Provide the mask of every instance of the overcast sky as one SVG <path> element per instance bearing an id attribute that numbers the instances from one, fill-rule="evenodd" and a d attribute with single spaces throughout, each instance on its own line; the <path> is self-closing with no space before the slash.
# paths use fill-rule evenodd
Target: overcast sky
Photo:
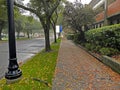
<path id="1" fill-rule="evenodd" d="M 84 4 L 88 4 L 91 0 L 82 0 L 80 1 Z M 71 2 L 77 1 L 75 0 L 67 0 Z M 24 2 L 28 2 L 30 0 L 24 0 Z"/>
<path id="2" fill-rule="evenodd" d="M 91 0 L 81 0 L 82 4 L 89 4 Z M 28 3 L 30 1 L 28 0 L 24 0 L 24 3 Z M 67 0 L 71 2 L 77 1 L 75 0 Z M 29 13 L 30 12 L 26 12 L 25 15 L 28 15 Z"/>
<path id="3" fill-rule="evenodd" d="M 89 4 L 91 0 L 81 0 L 81 1 L 82 3 L 83 4 Z M 77 1 L 75 0 L 67 0 L 71 2 Z M 80 1 L 80 0 L 77 0 L 79 1 Z"/>

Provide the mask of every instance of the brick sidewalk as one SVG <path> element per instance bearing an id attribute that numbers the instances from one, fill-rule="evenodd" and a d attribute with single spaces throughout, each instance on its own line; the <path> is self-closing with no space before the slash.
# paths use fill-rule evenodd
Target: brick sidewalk
<path id="1" fill-rule="evenodd" d="M 58 60 L 56 68 L 55 77 L 54 82 L 53 80 L 53 85 L 52 90 L 120 90 L 120 75 L 111 70 L 111 69 L 100 62 L 95 58 L 90 55 L 86 52 L 72 43 L 72 42 L 65 39 L 63 39 L 61 43 L 61 46 L 59 52 Z"/>

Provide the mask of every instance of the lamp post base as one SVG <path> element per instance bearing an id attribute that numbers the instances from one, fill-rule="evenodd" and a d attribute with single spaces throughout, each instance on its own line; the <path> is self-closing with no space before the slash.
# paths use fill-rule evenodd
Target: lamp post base
<path id="1" fill-rule="evenodd" d="M 10 84 L 16 83 L 20 81 L 22 78 L 22 76 L 16 79 L 6 79 L 6 83 L 7 85 Z"/>
<path id="2" fill-rule="evenodd" d="M 9 80 L 17 79 L 17 78 L 21 77 L 22 73 L 22 71 L 18 69 L 19 70 L 9 71 L 5 74 L 5 78 Z"/>

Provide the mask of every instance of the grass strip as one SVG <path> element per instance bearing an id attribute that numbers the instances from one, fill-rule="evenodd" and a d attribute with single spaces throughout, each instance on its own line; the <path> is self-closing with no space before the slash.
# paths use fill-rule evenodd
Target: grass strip
<path id="1" fill-rule="evenodd" d="M 52 51 L 50 52 L 45 52 L 44 50 L 39 53 L 29 60 L 24 64 L 20 67 L 23 73 L 22 78 L 20 81 L 12 84 L 7 84 L 5 79 L 4 77 L 1 81 L 0 79 L 0 90 L 51 90 L 52 88 L 52 80 L 54 75 L 56 63 L 57 58 L 60 44 L 60 40 L 59 38 L 58 43 L 54 43 L 51 45 L 52 49 Z"/>

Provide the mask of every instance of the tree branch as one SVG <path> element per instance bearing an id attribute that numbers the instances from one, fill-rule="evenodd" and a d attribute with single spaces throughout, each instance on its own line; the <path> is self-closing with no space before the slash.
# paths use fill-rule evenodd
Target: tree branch
<path id="1" fill-rule="evenodd" d="M 37 15 L 38 17 L 38 13 L 33 9 L 27 7 L 23 5 L 17 4 L 19 3 L 14 2 L 14 5 L 18 7 L 31 12 Z"/>
<path id="2" fill-rule="evenodd" d="M 60 3 L 61 0 L 57 0 L 57 1 L 52 8 L 50 12 L 51 16 L 50 14 L 51 17 L 53 13 L 56 9 Z"/>

